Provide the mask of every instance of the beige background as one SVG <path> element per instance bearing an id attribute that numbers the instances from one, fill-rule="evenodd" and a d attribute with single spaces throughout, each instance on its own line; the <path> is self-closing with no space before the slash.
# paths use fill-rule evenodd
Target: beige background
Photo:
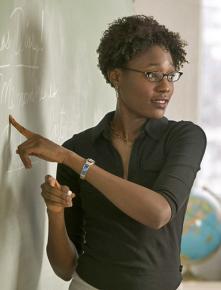
<path id="1" fill-rule="evenodd" d="M 200 123 L 199 116 L 200 92 L 200 85 L 202 70 L 205 69 L 201 65 L 202 29 L 202 0 L 185 0 L 181 1 L 173 0 L 134 0 L 134 7 L 135 13 L 140 14 L 151 15 L 155 17 L 160 23 L 164 24 L 169 28 L 176 32 L 179 32 L 183 39 L 187 40 L 188 44 L 188 59 L 190 63 L 185 65 L 183 70 L 184 74 L 179 82 L 175 85 L 175 93 L 166 114 L 169 118 L 178 120 L 182 119 L 187 120 L 191 120 L 197 123 Z M 202 264 L 192 267 L 193 272 L 203 279 L 214 280 L 221 280 L 221 247 L 216 254 Z M 200 172 L 198 176 L 199 179 L 204 172 Z M 207 168 L 202 168 L 202 170 L 207 170 Z M 203 180 L 199 182 L 203 183 Z"/>

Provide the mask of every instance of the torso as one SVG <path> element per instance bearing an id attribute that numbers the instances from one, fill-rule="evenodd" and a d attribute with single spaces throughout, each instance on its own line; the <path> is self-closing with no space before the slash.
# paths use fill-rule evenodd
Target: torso
<path id="1" fill-rule="evenodd" d="M 123 177 L 124 179 L 128 179 L 128 172 L 130 157 L 131 156 L 132 144 L 126 144 L 121 140 L 117 138 L 112 138 L 112 144 L 118 152 L 120 154 L 122 162 L 123 168 Z"/>

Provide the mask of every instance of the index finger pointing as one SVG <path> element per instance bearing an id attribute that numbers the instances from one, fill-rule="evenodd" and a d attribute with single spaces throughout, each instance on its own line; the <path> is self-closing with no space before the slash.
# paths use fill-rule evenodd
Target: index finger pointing
<path id="1" fill-rule="evenodd" d="M 9 116 L 9 122 L 24 136 L 28 139 L 34 136 L 35 134 L 29 130 L 25 128 L 21 125 L 10 115 Z"/>

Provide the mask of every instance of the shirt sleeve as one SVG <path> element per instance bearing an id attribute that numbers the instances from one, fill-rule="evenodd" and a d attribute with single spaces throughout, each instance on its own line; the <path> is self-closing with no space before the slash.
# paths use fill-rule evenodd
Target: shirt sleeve
<path id="1" fill-rule="evenodd" d="M 71 191 L 77 194 L 73 200 L 73 206 L 69 208 L 65 208 L 64 212 L 66 229 L 69 237 L 74 244 L 77 250 L 79 255 L 81 255 L 83 251 L 84 234 L 83 223 L 83 211 L 81 205 L 81 200 L 79 194 L 80 189 L 79 188 L 79 175 L 72 170 L 68 167 L 62 164 L 58 164 L 56 177 L 58 181 L 61 185 L 65 185 L 69 187 Z M 73 151 L 73 140 L 71 139 L 67 141 L 61 146 L 63 146 L 68 149 Z"/>
<path id="2" fill-rule="evenodd" d="M 190 192 L 197 173 L 200 169 L 200 165 L 206 148 L 206 136 L 203 130 L 198 126 L 190 122 L 186 122 L 182 121 L 168 137 L 165 148 L 166 152 L 166 159 L 164 165 L 157 178 L 153 186 L 153 190 L 163 195 L 170 204 L 172 213 L 171 219 L 173 219 L 176 214 L 183 206 L 189 197 Z"/>

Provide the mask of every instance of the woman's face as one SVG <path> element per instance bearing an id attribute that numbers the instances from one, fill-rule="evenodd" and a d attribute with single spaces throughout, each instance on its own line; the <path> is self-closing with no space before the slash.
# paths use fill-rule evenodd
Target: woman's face
<path id="1" fill-rule="evenodd" d="M 118 104 L 125 109 L 137 117 L 146 118 L 162 118 L 168 103 L 172 95 L 174 88 L 173 83 L 168 81 L 165 76 L 160 82 L 150 82 L 144 74 L 132 71 L 122 69 L 120 72 L 120 76 L 118 85 L 119 93 Z M 158 46 L 153 46 L 153 47 L 138 55 L 128 62 L 126 67 L 139 70 L 145 72 L 155 72 L 170 73 L 176 71 L 170 53 Z M 165 100 L 165 102 L 161 100 Z"/>

